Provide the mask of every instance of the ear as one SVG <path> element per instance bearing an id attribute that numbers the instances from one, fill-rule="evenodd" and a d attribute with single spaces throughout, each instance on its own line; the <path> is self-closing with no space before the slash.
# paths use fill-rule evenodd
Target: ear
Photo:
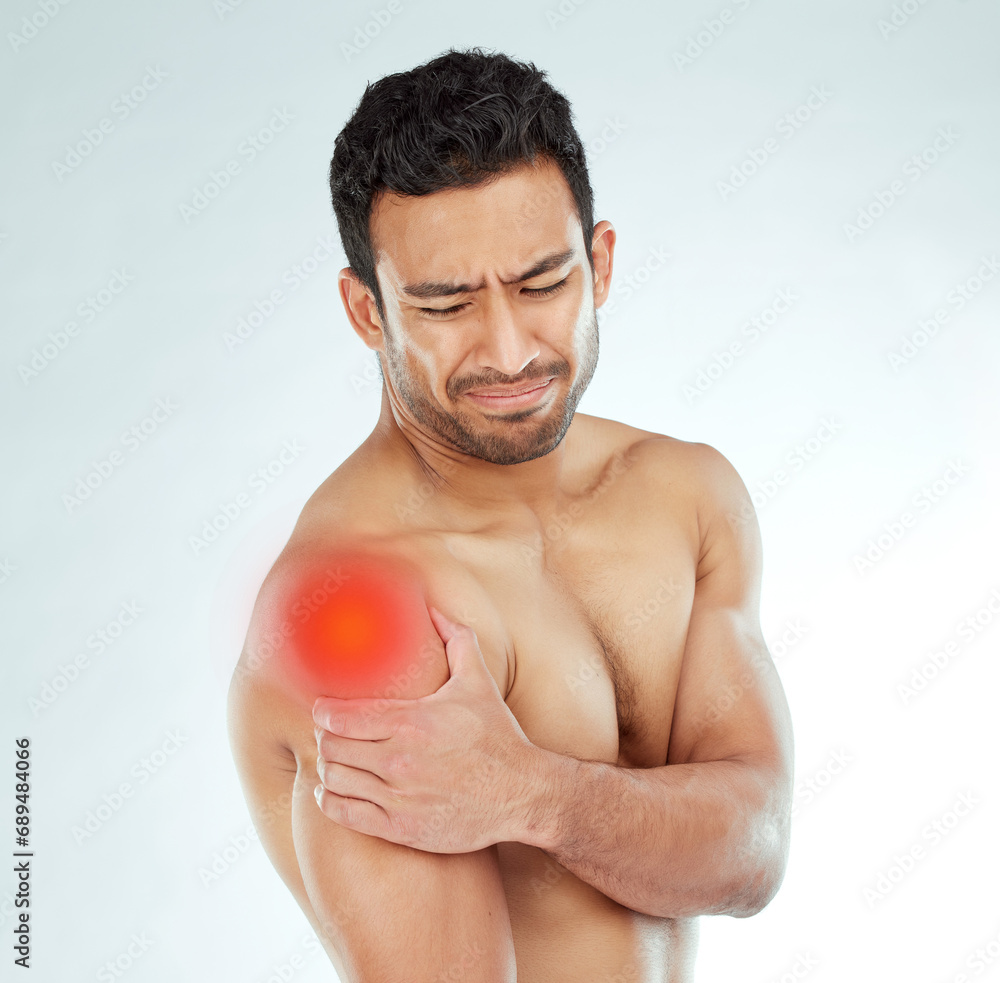
<path id="1" fill-rule="evenodd" d="M 594 303 L 595 309 L 601 307 L 606 300 L 609 293 L 613 266 L 614 249 L 616 238 L 616 233 L 610 222 L 602 220 L 594 228 L 592 243 L 592 253 L 594 265 Z"/>
<path id="2" fill-rule="evenodd" d="M 349 267 L 341 270 L 338 277 L 340 294 L 348 318 L 354 330 L 369 349 L 384 353 L 384 339 L 383 328 L 378 315 L 373 295 L 360 280 L 354 270 Z"/>

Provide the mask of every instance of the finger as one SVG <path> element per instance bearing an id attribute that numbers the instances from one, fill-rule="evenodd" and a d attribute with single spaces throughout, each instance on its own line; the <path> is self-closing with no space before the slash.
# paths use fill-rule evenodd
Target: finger
<path id="1" fill-rule="evenodd" d="M 331 733 L 362 740 L 380 739 L 392 734 L 391 723 L 386 716 L 394 701 L 386 700 L 375 701 L 371 700 L 342 700 L 331 697 L 320 697 L 314 702 L 312 716 L 315 724 Z"/>
<path id="2" fill-rule="evenodd" d="M 451 677 L 470 670 L 485 669 L 485 661 L 479 646 L 478 638 L 474 630 L 466 625 L 449 622 L 453 629 L 445 641 L 445 651 Z"/>
<path id="3" fill-rule="evenodd" d="M 391 825 L 383 809 L 372 803 L 357 799 L 339 796 L 327 790 L 321 785 L 317 785 L 314 792 L 320 810 L 331 820 L 341 825 L 369 835 L 400 842 L 398 839 L 393 839 Z"/>
<path id="4" fill-rule="evenodd" d="M 323 787 L 328 791 L 341 796 L 353 798 L 379 804 L 384 783 L 370 772 L 341 764 L 318 756 L 317 761 L 317 774 Z"/>
<path id="5" fill-rule="evenodd" d="M 326 761 L 337 763 L 346 766 L 373 772 L 374 756 L 377 752 L 376 746 L 369 742 L 346 738 L 321 730 L 317 742 L 317 751 L 319 756 Z"/>

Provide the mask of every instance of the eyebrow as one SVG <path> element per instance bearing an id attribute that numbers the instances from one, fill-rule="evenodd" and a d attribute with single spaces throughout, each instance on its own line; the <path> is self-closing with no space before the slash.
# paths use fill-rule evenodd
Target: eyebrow
<path id="1" fill-rule="evenodd" d="M 427 280 L 403 286 L 403 290 L 407 295 L 422 298 L 446 297 L 482 289 L 486 286 L 485 281 L 475 286 L 468 284 L 457 284 L 445 281 L 435 281 Z M 562 252 L 551 254 L 543 258 L 530 269 L 510 280 L 501 280 L 505 284 L 520 283 L 549 272 L 562 266 L 574 256 L 576 250 L 570 249 Z"/>

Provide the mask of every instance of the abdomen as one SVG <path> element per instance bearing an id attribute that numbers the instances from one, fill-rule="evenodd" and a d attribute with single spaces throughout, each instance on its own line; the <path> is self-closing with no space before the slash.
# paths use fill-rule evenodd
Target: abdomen
<path id="1" fill-rule="evenodd" d="M 498 844 L 500 869 L 504 885 L 518 967 L 517 983 L 665 983 L 690 983 L 697 944 L 697 920 L 657 918 L 622 906 L 577 877 L 542 850 L 521 843 L 507 842 Z"/>

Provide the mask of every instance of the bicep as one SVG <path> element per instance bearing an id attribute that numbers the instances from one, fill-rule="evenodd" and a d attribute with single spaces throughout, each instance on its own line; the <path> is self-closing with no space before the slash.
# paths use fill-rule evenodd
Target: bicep
<path id="1" fill-rule="evenodd" d="M 413 983 L 448 978 L 495 983 L 517 979 L 508 911 L 495 846 L 467 854 L 432 854 L 373 837 L 334 823 L 318 809 L 313 793 L 314 780 L 300 775 L 295 784 L 292 820 L 294 846 L 306 892 L 319 925 L 320 938 L 328 951 L 335 950 L 344 962 L 349 983 Z"/>
<path id="2" fill-rule="evenodd" d="M 288 794 L 290 807 L 278 829 L 264 837 L 268 855 L 305 912 L 345 983 L 418 983 L 452 977 L 487 983 L 517 979 L 509 915 L 495 846 L 465 854 L 433 854 L 368 835 L 337 824 L 322 813 L 312 792 L 318 781 L 311 709 L 317 691 L 304 692 L 302 686 L 317 675 L 303 675 L 287 642 L 265 664 L 261 672 L 244 674 L 234 686 L 241 696 L 230 700 L 231 734 L 245 789 L 262 801 Z M 445 650 L 425 611 L 411 641 L 416 651 L 398 654 L 401 662 L 393 669 L 395 696 L 412 699 L 431 693 L 447 680 L 449 673 Z M 330 668 L 321 675 L 324 695 L 351 697 L 365 695 L 366 683 L 356 677 L 341 682 L 336 653 L 331 653 Z M 273 749 L 278 733 L 266 733 L 268 719 L 283 721 L 276 730 L 297 731 L 290 773 Z M 289 611 L 287 586 L 297 578 L 279 579 L 259 605 L 259 613 Z M 253 651 L 260 637 L 291 639 L 289 632 L 267 627 L 263 614 L 252 623 L 246 651 Z"/>
<path id="3" fill-rule="evenodd" d="M 747 490 L 732 465 L 714 449 L 700 445 L 701 480 L 706 492 L 701 496 L 699 519 L 702 529 L 698 574 L 675 704 L 668 760 L 669 764 L 719 760 L 740 760 L 768 770 L 785 785 L 791 777 L 792 739 L 790 716 L 783 688 L 761 632 L 759 617 L 761 546 L 757 520 Z"/>

